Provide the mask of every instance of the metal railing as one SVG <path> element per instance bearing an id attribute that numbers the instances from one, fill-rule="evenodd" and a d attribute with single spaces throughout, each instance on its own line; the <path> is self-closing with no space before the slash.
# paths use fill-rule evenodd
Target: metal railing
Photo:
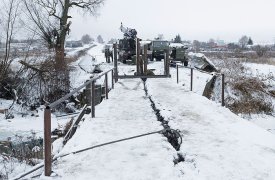
<path id="1" fill-rule="evenodd" d="M 44 111 L 44 157 L 45 171 L 45 176 L 50 176 L 52 171 L 52 166 L 51 168 L 52 163 L 51 144 L 51 109 L 55 108 L 55 107 L 69 98 L 74 94 L 78 92 L 85 87 L 89 86 L 90 84 L 91 88 L 90 98 L 91 100 L 91 115 L 93 119 L 95 116 L 95 82 L 102 77 L 105 76 L 105 98 L 108 99 L 108 73 L 111 72 L 112 86 L 112 90 L 114 87 L 114 68 L 113 68 L 109 70 L 99 74 L 94 77 L 86 82 L 85 83 L 63 97 L 52 103 L 46 106 L 46 107 Z"/>
<path id="2" fill-rule="evenodd" d="M 221 84 L 222 88 L 221 86 L 221 105 L 224 106 L 225 106 L 224 94 L 225 90 L 225 78 L 224 74 L 220 73 L 211 73 L 195 68 L 184 66 L 185 65 L 176 64 L 176 72 L 177 85 L 179 82 L 179 67 L 183 67 L 189 69 L 190 69 L 190 91 L 193 91 L 193 83 L 194 69 L 200 72 L 214 76 L 213 75 L 221 76 L 221 82 L 222 80 Z M 171 64 L 171 65 L 175 65 L 175 64 Z"/>

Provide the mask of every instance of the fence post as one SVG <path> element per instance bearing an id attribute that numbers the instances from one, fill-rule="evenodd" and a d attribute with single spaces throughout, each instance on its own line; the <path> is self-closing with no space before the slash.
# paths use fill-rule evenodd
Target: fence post
<path id="1" fill-rule="evenodd" d="M 44 159 L 45 157 L 44 161 L 45 167 L 44 172 L 45 170 L 45 176 L 50 176 L 52 171 L 52 167 L 51 160 L 52 162 L 51 155 L 51 110 L 49 106 L 47 106 L 44 111 Z"/>
<path id="2" fill-rule="evenodd" d="M 105 98 L 108 99 L 108 75 L 106 72 L 105 77 Z"/>
<path id="3" fill-rule="evenodd" d="M 140 47 L 139 38 L 136 38 L 136 69 L 137 75 L 140 75 L 141 70 L 140 67 Z"/>
<path id="4" fill-rule="evenodd" d="M 221 96 L 222 100 L 222 106 L 225 106 L 224 97 L 225 86 L 223 85 L 225 85 L 224 78 L 224 74 L 222 74 L 222 98 Z"/>
<path id="5" fill-rule="evenodd" d="M 95 116 L 95 81 L 92 81 L 91 86 L 91 113 L 93 119 Z"/>
<path id="6" fill-rule="evenodd" d="M 112 70 L 111 73 L 112 85 L 112 89 L 114 89 L 114 70 Z"/>
<path id="7" fill-rule="evenodd" d="M 177 75 L 177 85 L 179 82 L 179 69 L 178 65 L 176 65 Z"/>
<path id="8" fill-rule="evenodd" d="M 166 66 L 167 70 L 166 68 L 167 72 L 166 75 L 169 76 L 170 74 L 170 66 L 169 53 L 169 49 L 167 49 L 166 52 Z"/>
<path id="9" fill-rule="evenodd" d="M 118 62 L 117 55 L 117 44 L 116 42 L 113 46 L 114 50 L 114 70 L 115 82 L 119 81 L 118 80 L 118 67 L 117 69 L 118 65 L 118 64 L 117 60 Z"/>
<path id="10" fill-rule="evenodd" d="M 190 89 L 192 92 L 193 88 L 193 68 L 191 68 L 191 80 Z"/>
<path id="11" fill-rule="evenodd" d="M 144 58 L 143 56 L 144 60 L 144 75 L 147 75 L 147 71 L 148 57 L 147 53 L 148 47 L 148 46 L 146 43 L 144 46 Z"/>
<path id="12" fill-rule="evenodd" d="M 168 75 L 167 72 L 167 60 L 168 62 L 166 52 L 164 52 L 164 75 Z"/>

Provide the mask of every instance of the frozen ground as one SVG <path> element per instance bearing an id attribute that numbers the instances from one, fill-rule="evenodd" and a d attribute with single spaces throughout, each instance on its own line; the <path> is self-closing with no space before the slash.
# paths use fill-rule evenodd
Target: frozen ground
<path id="1" fill-rule="evenodd" d="M 172 79 L 147 79 L 148 92 L 162 115 L 172 128 L 180 130 L 183 137 L 183 145 L 178 153 L 168 142 L 166 138 L 159 134 L 152 135 L 99 148 L 58 159 L 53 166 L 53 177 L 47 178 L 41 175 L 40 179 L 94 179 L 98 180 L 119 179 L 143 179 L 189 179 L 231 179 L 275 179 L 275 136 L 264 129 L 235 115 L 225 108 L 201 96 L 205 85 L 210 80 L 211 76 L 194 70 L 194 91 L 190 93 L 190 69 L 180 68 L 180 82 L 176 85 L 176 68 L 171 68 Z M 109 100 L 105 100 L 96 107 L 96 118 L 91 119 L 89 115 L 85 116 L 85 121 L 81 123 L 76 133 L 60 153 L 66 153 L 110 141 L 150 132 L 162 129 L 151 107 L 150 102 L 143 89 L 142 80 L 135 80 L 119 80 L 109 95 Z M 102 51 L 103 45 L 98 45 L 89 51 L 87 56 L 81 58 L 73 64 L 75 70 L 71 75 L 73 82 L 73 87 L 77 87 L 90 77 L 94 66 L 99 64 L 103 70 L 111 68 L 113 64 L 106 64 Z M 119 75 L 134 74 L 135 66 L 119 64 Z M 148 69 L 154 69 L 155 74 L 163 74 L 163 62 L 155 62 L 148 65 Z M 173 161 L 179 153 L 184 157 L 185 161 L 175 165 Z M 260 126 L 264 123 L 257 122 Z"/>
<path id="2" fill-rule="evenodd" d="M 193 92 L 181 85 L 174 83 L 172 79 L 149 79 L 147 83 L 148 92 L 162 115 L 172 128 L 180 130 L 183 137 L 183 143 L 180 151 L 176 152 L 166 139 L 158 134 L 114 144 L 98 148 L 78 154 L 72 155 L 59 159 L 53 167 L 54 175 L 53 179 L 87 179 L 92 178 L 97 180 L 118 179 L 189 179 L 218 179 L 266 179 L 273 180 L 275 176 L 275 136 L 267 131 L 235 115 L 225 108 Z M 115 90 L 111 91 L 110 98 L 96 107 L 96 118 L 93 119 L 87 116 L 72 139 L 68 143 L 61 152 L 61 154 L 118 139 L 162 129 L 151 108 L 149 101 L 144 92 L 142 82 L 138 80 L 120 80 L 115 86 Z M 184 162 L 174 165 L 173 161 L 178 152 L 186 158 Z"/>

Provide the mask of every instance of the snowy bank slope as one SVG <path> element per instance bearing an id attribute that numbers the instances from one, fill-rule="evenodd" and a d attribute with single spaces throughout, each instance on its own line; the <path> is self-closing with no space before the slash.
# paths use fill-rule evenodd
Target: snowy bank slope
<path id="1" fill-rule="evenodd" d="M 183 176 L 186 179 L 218 179 L 216 180 L 225 179 L 268 179 L 272 180 L 275 179 L 275 136 L 267 131 L 243 119 L 232 113 L 227 109 L 197 94 L 187 91 L 186 87 L 180 86 L 174 83 L 169 79 L 163 79 L 159 80 L 147 80 L 148 92 L 152 97 L 156 105 L 161 111 L 160 113 L 168 120 L 171 128 L 182 130 L 183 140 L 181 151 L 185 156 L 186 161 L 179 164 L 175 167 L 184 173 Z"/>
<path id="2" fill-rule="evenodd" d="M 53 169 L 58 176 L 53 179 L 87 179 L 106 180 L 153 179 L 180 179 L 180 173 L 174 169 L 173 156 L 176 152 L 163 136 L 159 134 L 156 134 L 103 147 L 59 159 Z M 142 80 L 126 80 L 120 81 L 115 85 L 115 89 L 110 92 L 109 100 L 104 101 L 96 107 L 96 118 L 91 119 L 89 115 L 77 131 L 73 138 L 70 140 L 61 153 L 65 153 L 99 144 L 132 136 L 150 132 L 163 129 L 156 119 L 155 115 L 151 109 L 149 100 L 145 96 Z"/>

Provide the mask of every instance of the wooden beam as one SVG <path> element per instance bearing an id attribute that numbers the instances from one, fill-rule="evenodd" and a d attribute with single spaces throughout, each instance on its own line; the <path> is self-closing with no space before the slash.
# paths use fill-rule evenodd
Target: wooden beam
<path id="1" fill-rule="evenodd" d="M 169 76 L 165 75 L 153 75 L 149 76 L 145 75 L 127 75 L 123 76 L 119 76 L 116 78 L 123 79 L 128 79 L 143 78 L 169 78 L 172 76 L 168 75 Z"/>

